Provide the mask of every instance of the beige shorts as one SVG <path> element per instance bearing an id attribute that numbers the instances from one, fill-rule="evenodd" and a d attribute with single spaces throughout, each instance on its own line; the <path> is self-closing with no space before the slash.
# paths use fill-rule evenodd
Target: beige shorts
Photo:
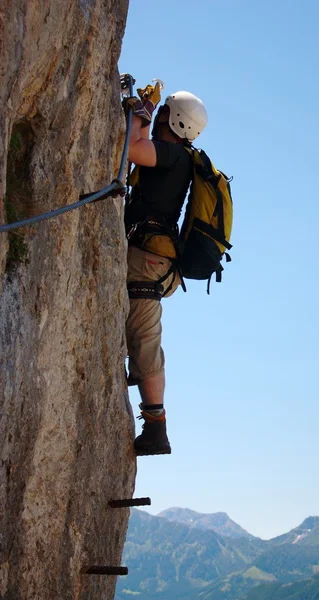
<path id="1" fill-rule="evenodd" d="M 129 383 L 132 385 L 163 372 L 164 368 L 164 354 L 161 344 L 161 338 L 162 328 L 161 323 L 162 309 L 161 302 L 157 300 L 140 298 L 141 299 L 130 299 L 130 310 L 126 326 L 126 331 L 129 360 Z M 142 250 L 132 245 L 128 249 L 128 281 L 157 281 L 166 274 L 171 265 L 171 260 Z M 165 297 L 171 296 L 177 288 L 180 282 L 180 278 L 176 272 L 175 279 L 173 273 L 163 282 L 164 292 L 173 281 L 172 287 Z"/>

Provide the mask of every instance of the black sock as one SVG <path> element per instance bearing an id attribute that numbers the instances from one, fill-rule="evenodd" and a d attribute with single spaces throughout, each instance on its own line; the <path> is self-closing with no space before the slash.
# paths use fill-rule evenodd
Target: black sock
<path id="1" fill-rule="evenodd" d="M 152 415 L 153 416 L 160 416 L 163 414 L 164 410 L 163 404 L 146 404 L 142 403 L 142 410 Z"/>

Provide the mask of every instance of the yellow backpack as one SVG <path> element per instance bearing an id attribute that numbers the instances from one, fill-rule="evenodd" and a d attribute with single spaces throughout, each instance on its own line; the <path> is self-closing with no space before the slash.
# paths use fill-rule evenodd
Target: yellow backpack
<path id="1" fill-rule="evenodd" d="M 217 170 L 203 150 L 191 149 L 186 149 L 192 154 L 194 170 L 192 182 L 180 235 L 180 264 L 183 277 L 191 279 L 208 279 L 208 293 L 210 279 L 213 273 L 216 273 L 216 281 L 221 281 L 221 275 L 223 268 L 221 263 L 224 253 L 228 263 L 231 259 L 226 251 L 231 249 L 230 239 L 233 219 L 233 206 L 230 185 L 231 179 L 227 178 L 222 172 Z"/>
<path id="2" fill-rule="evenodd" d="M 139 237 L 140 247 L 156 254 L 170 258 L 178 262 L 178 269 L 183 278 L 202 280 L 208 279 L 207 291 L 209 294 L 209 285 L 212 274 L 216 273 L 216 281 L 221 281 L 222 266 L 221 261 L 225 254 L 227 263 L 231 260 L 229 254 L 225 251 L 231 249 L 230 239 L 233 219 L 233 206 L 230 185 L 231 179 L 216 169 L 204 151 L 193 148 L 185 147 L 192 157 L 193 163 L 193 176 L 187 202 L 184 219 L 179 236 L 167 233 L 163 235 L 163 231 L 151 226 L 148 231 L 142 231 Z M 139 174 L 139 167 L 135 167 L 129 179 L 129 185 L 133 187 L 138 186 Z"/>

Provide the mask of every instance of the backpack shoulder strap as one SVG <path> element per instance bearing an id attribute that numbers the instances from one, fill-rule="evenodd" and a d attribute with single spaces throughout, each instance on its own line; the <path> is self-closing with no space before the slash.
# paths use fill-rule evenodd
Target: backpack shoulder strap
<path id="1" fill-rule="evenodd" d="M 139 180 L 139 174 L 140 166 L 138 165 L 136 165 L 133 170 L 130 174 L 128 180 L 128 185 L 133 188 L 134 187 L 138 184 Z"/>

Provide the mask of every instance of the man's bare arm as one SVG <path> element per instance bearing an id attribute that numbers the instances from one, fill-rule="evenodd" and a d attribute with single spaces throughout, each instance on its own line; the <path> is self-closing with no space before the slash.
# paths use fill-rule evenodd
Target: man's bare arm
<path id="1" fill-rule="evenodd" d="M 134 115 L 133 114 L 132 122 L 132 126 L 129 144 L 129 160 L 137 165 L 152 167 L 156 166 L 156 152 L 154 144 L 149 138 L 149 126 L 141 129 L 142 119 Z"/>

